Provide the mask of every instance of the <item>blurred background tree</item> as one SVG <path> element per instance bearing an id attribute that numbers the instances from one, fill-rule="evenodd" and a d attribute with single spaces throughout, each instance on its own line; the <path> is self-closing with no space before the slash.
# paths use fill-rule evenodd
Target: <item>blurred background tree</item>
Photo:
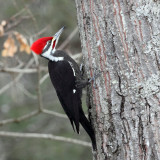
<path id="1" fill-rule="evenodd" d="M 66 27 L 65 31 L 61 37 L 59 44 L 63 44 L 63 48 L 71 55 L 76 57 L 81 51 L 79 38 L 76 27 L 77 27 L 76 10 L 74 0 L 49 0 L 45 1 L 41 0 L 7 0 L 3 1 L 1 0 L 0 3 L 1 8 L 0 13 L 0 74 L 0 133 L 6 132 L 35 133 L 51 134 L 78 139 L 85 141 L 90 141 L 84 130 L 81 130 L 81 135 L 74 134 L 69 121 L 64 118 L 52 115 L 56 112 L 62 113 L 58 115 L 64 117 L 62 108 L 56 96 L 56 94 L 48 77 L 47 72 L 47 60 L 39 59 L 40 61 L 39 71 L 37 74 L 37 58 L 30 52 L 29 47 L 32 42 L 40 37 L 51 36 L 60 28 L 65 25 Z M 48 160 L 52 159 L 85 160 L 91 159 L 91 152 L 89 152 L 87 147 L 70 143 L 51 140 L 39 139 L 31 139 L 7 137 L 1 137 L 0 142 L 0 160 L 42 160 L 46 159 Z M 50 111 L 55 111 L 47 114 L 39 112 L 40 104 L 40 100 L 43 104 L 44 108 Z M 84 110 L 88 111 L 85 105 L 85 97 L 83 103 Z M 39 99 L 39 91 L 40 93 L 41 100 Z M 29 115 L 28 118 L 23 115 Z M 21 119 L 15 119 L 19 117 Z"/>

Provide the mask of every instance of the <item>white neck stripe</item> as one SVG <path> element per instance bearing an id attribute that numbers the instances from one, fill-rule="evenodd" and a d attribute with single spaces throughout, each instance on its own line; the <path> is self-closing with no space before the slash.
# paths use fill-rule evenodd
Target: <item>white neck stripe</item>
<path id="1" fill-rule="evenodd" d="M 53 57 L 55 56 L 51 55 L 51 51 L 50 53 L 48 49 L 47 51 L 42 54 L 42 56 L 52 61 L 56 61 L 55 62 L 59 61 L 63 61 L 65 59 L 62 57 Z"/>

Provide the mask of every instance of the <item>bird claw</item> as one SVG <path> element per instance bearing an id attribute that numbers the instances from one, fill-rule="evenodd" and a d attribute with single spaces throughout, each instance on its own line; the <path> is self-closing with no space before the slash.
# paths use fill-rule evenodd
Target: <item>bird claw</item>
<path id="1" fill-rule="evenodd" d="M 95 84 L 96 79 L 100 76 L 101 71 L 100 70 L 97 74 L 96 71 L 94 74 L 88 81 L 90 84 L 93 80 L 93 86 L 96 90 L 96 82 Z"/>
<path id="2" fill-rule="evenodd" d="M 77 80 L 76 83 L 76 87 L 79 88 L 84 88 L 88 85 L 88 81 L 86 80 Z"/>
<path id="3" fill-rule="evenodd" d="M 98 77 L 99 77 L 101 72 L 97 72 L 99 73 L 94 73 L 94 74 L 91 78 L 87 80 L 84 80 L 80 79 L 82 80 L 77 80 L 76 83 L 76 87 L 79 88 L 84 88 L 93 81 L 93 86 L 96 90 L 96 83 L 95 82 Z"/>
<path id="4" fill-rule="evenodd" d="M 89 79 L 89 83 L 91 83 L 91 82 L 96 80 L 100 75 L 101 72 L 97 73 L 96 73 Z"/>

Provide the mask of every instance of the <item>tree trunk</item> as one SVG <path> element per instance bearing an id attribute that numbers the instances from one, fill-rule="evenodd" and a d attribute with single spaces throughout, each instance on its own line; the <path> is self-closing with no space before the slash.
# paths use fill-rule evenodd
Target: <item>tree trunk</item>
<path id="1" fill-rule="evenodd" d="M 78 21 L 83 54 L 86 70 L 89 77 L 93 75 L 96 70 L 101 71 L 100 77 L 96 81 L 96 88 L 90 87 L 89 101 L 91 108 L 91 119 L 95 129 L 98 150 L 93 159 L 102 160 L 156 160 L 160 159 L 160 1 L 158 0 L 87 0 L 75 0 L 76 4 Z"/>

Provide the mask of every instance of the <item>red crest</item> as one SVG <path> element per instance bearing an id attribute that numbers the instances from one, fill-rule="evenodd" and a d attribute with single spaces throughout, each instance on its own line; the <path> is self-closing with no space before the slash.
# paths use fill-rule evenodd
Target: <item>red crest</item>
<path id="1" fill-rule="evenodd" d="M 31 49 L 33 51 L 37 54 L 41 54 L 47 42 L 48 41 L 53 39 L 53 37 L 45 37 L 41 38 L 36 41 L 32 44 Z"/>

